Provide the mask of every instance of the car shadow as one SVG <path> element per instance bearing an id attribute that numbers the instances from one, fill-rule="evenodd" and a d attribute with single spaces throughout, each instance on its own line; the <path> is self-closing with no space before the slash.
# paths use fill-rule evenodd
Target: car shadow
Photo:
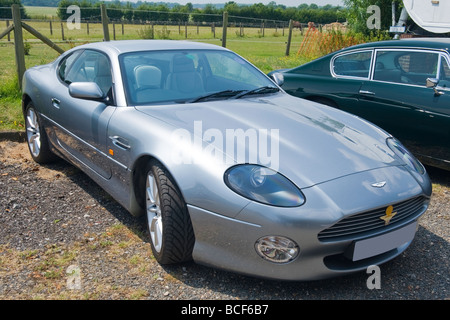
<path id="1" fill-rule="evenodd" d="M 450 187 L 450 171 L 442 169 L 435 167 L 426 166 L 426 169 L 433 184 L 434 183 L 440 184 L 447 187 Z"/>
<path id="2" fill-rule="evenodd" d="M 144 216 L 136 217 L 132 215 L 124 208 L 111 196 L 86 174 L 77 167 L 62 159 L 59 159 L 49 164 L 40 165 L 50 169 L 59 172 L 84 191 L 88 195 L 93 198 L 94 201 L 102 206 L 108 212 L 122 224 L 139 236 L 142 241 L 149 242 L 150 240 L 149 235 L 147 234 L 145 225 L 146 221 Z"/>

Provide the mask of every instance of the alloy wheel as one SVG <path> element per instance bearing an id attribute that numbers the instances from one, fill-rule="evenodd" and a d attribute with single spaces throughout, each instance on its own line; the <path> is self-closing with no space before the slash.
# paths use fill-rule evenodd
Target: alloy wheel
<path id="1" fill-rule="evenodd" d="M 159 252 L 161 251 L 163 235 L 163 226 L 160 203 L 159 190 L 156 180 L 152 172 L 149 172 L 147 176 L 146 183 L 146 197 L 147 219 L 152 243 L 156 251 Z"/>
<path id="2" fill-rule="evenodd" d="M 26 119 L 26 123 L 27 141 L 31 152 L 34 157 L 38 157 L 40 153 L 41 145 L 41 137 L 38 118 L 36 113 L 34 109 L 30 108 L 27 111 Z"/>

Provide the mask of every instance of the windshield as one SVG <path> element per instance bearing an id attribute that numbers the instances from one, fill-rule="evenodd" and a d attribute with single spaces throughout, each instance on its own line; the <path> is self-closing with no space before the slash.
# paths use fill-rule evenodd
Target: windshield
<path id="1" fill-rule="evenodd" d="M 129 105 L 200 102 L 211 99 L 226 99 L 243 92 L 263 87 L 277 87 L 264 74 L 240 57 L 232 52 L 219 50 L 171 50 L 167 51 L 134 52 L 121 55 L 119 59 L 121 66 L 127 98 Z M 261 93 L 269 93 L 275 90 L 257 91 Z"/>

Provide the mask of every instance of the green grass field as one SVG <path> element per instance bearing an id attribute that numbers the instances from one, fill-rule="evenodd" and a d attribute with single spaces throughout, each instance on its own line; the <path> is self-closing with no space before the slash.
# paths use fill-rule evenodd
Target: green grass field
<path id="1" fill-rule="evenodd" d="M 29 6 L 25 6 L 25 8 L 26 12 L 31 19 L 44 19 L 42 18 L 51 19 L 56 19 L 57 17 L 57 7 L 49 7 Z"/>
<path id="2" fill-rule="evenodd" d="M 241 36 L 239 28 L 228 27 L 227 32 L 227 47 L 245 58 L 266 73 L 275 69 L 288 68 L 307 62 L 306 60 L 297 57 L 296 53 L 301 44 L 302 36 L 298 30 L 294 31 L 291 45 L 290 56 L 285 56 L 287 36 L 287 31 L 280 29 L 264 29 L 264 36 L 259 28 L 245 28 Z M 20 105 L 20 92 L 18 88 L 14 50 L 14 38 L 11 32 L 9 42 L 6 36 L 0 40 L 0 70 L 3 70 L 0 74 L 0 131 L 11 130 L 24 130 L 24 123 Z M 102 24 L 89 24 L 89 31 L 86 23 L 82 24 L 80 29 L 69 30 L 65 22 L 62 26 L 63 30 L 61 30 L 61 23 L 53 21 L 51 25 L 49 21 L 39 22 L 29 20 L 28 24 L 66 50 L 85 43 L 103 41 Z M 222 28 L 216 28 L 215 36 L 210 26 L 188 26 L 186 38 L 185 26 L 166 26 L 156 25 L 154 29 L 154 39 L 167 38 L 173 40 L 183 40 L 198 41 L 221 45 Z M 29 54 L 25 56 L 27 69 L 33 66 L 49 63 L 57 58 L 59 54 L 26 31 L 22 33 L 25 41 L 30 47 Z M 143 31 L 148 30 L 151 26 L 133 25 L 124 25 L 122 30 L 122 24 L 109 24 L 109 31 L 111 40 L 141 39 Z M 34 7 L 32 16 L 48 14 L 52 15 L 56 14 L 56 9 L 53 13 L 49 8 L 39 7 Z M 0 32 L 7 26 L 3 20 L 0 24 Z"/>

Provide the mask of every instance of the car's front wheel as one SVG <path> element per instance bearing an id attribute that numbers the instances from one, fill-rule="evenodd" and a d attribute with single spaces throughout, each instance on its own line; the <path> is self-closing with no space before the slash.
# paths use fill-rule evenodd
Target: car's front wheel
<path id="1" fill-rule="evenodd" d="M 148 164 L 146 169 L 145 198 L 147 224 L 150 235 L 152 251 L 154 256 L 159 263 L 164 264 L 169 264 L 187 261 L 192 259 L 192 252 L 195 240 L 191 221 L 186 205 L 180 192 L 173 179 L 166 169 L 159 162 L 153 161 Z"/>
<path id="2" fill-rule="evenodd" d="M 35 162 L 42 163 L 47 163 L 53 161 L 56 157 L 51 151 L 49 145 L 48 139 L 45 131 L 40 121 L 39 116 L 35 108 L 32 103 L 29 103 L 25 111 L 25 123 L 27 143 L 29 148 L 30 153 Z"/>

